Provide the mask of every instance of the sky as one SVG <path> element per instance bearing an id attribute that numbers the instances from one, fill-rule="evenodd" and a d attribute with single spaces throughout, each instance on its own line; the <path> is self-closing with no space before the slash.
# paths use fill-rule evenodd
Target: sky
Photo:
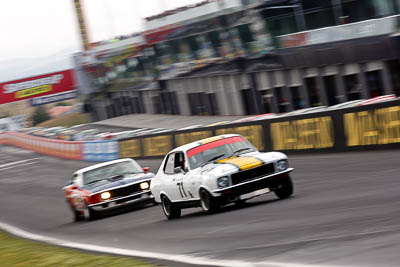
<path id="1" fill-rule="evenodd" d="M 81 50 L 81 43 L 78 24 L 74 8 L 73 0 L 0 0 L 0 82 L 22 78 L 72 67 L 70 55 Z M 143 18 L 160 13 L 165 10 L 200 2 L 202 0 L 82 0 L 90 41 L 94 42 L 109 39 L 115 36 L 128 34 L 144 30 Z"/>

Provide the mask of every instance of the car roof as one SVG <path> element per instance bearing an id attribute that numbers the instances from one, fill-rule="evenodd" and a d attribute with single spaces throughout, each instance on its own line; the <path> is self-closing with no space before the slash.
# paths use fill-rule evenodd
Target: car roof
<path id="1" fill-rule="evenodd" d="M 123 158 L 125 159 L 121 159 L 105 162 L 93 165 L 80 169 L 79 170 L 75 172 L 75 174 L 79 173 L 83 173 L 89 171 L 106 166 L 111 165 L 117 163 L 129 161 L 132 161 L 132 159 L 128 158 Z"/>
<path id="2" fill-rule="evenodd" d="M 228 134 L 224 135 L 220 135 L 207 138 L 203 139 L 190 143 L 183 145 L 172 150 L 170 153 L 173 152 L 181 151 L 185 152 L 191 149 L 206 143 L 215 141 L 221 139 L 240 136 L 241 135 L 235 134 Z"/>

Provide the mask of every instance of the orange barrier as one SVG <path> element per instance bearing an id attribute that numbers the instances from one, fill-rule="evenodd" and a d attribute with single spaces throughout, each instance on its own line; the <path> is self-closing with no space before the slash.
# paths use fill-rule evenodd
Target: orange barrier
<path id="1" fill-rule="evenodd" d="M 15 132 L 7 132 L 0 135 L 0 144 L 7 144 L 16 146 L 25 149 L 48 155 L 66 159 L 81 160 L 83 159 L 83 146 L 82 142 L 70 141 L 54 140 L 46 138 L 37 137 Z"/>

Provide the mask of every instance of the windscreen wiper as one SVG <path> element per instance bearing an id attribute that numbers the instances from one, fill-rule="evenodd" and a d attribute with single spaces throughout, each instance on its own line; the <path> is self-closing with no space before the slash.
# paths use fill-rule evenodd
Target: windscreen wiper
<path id="1" fill-rule="evenodd" d="M 88 185 L 93 184 L 104 180 L 102 179 L 98 180 L 95 180 L 84 185 Z"/>
<path id="2" fill-rule="evenodd" d="M 221 155 L 214 157 L 210 159 L 201 166 L 203 167 L 209 163 L 213 162 L 222 157 L 226 155 L 225 154 L 221 154 Z"/>
<path id="3" fill-rule="evenodd" d="M 244 148 L 234 151 L 230 157 L 236 156 L 237 155 L 241 152 L 252 149 L 250 148 Z"/>

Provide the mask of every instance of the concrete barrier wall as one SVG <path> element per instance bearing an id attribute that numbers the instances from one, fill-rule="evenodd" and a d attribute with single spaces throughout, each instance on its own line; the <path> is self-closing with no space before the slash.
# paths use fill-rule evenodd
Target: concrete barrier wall
<path id="1" fill-rule="evenodd" d="M 175 147 L 201 139 L 216 135 L 233 133 L 242 135 L 255 145 L 261 151 L 269 151 L 276 150 L 286 152 L 339 152 L 372 149 L 383 149 L 400 148 L 400 100 L 366 106 L 286 117 L 282 117 L 268 120 L 227 125 L 161 134 L 145 137 L 138 137 L 119 141 L 120 157 L 144 158 L 159 157 L 163 156 Z"/>
<path id="2" fill-rule="evenodd" d="M 12 145 L 25 149 L 33 151 L 51 156 L 68 159 L 79 160 L 83 160 L 82 153 L 82 142 L 76 142 L 56 140 L 51 139 L 32 136 L 20 133 L 12 132 L 5 132 L 0 139 L 0 143 Z"/>
<path id="3" fill-rule="evenodd" d="M 19 133 L 7 132 L 0 134 L 0 144 L 9 144 L 48 155 L 68 159 L 92 161 L 98 162 L 111 160 L 119 158 L 145 158 L 162 157 L 174 148 L 194 141 L 222 134 L 241 134 L 251 142 L 261 151 L 270 151 L 275 150 L 289 153 L 294 152 L 338 152 L 362 150 L 400 148 L 400 101 L 392 101 L 373 105 L 287 117 L 283 117 L 261 121 L 225 125 L 152 135 L 143 137 L 138 137 L 116 141 L 102 141 L 80 142 L 62 141 L 36 137 Z"/>

